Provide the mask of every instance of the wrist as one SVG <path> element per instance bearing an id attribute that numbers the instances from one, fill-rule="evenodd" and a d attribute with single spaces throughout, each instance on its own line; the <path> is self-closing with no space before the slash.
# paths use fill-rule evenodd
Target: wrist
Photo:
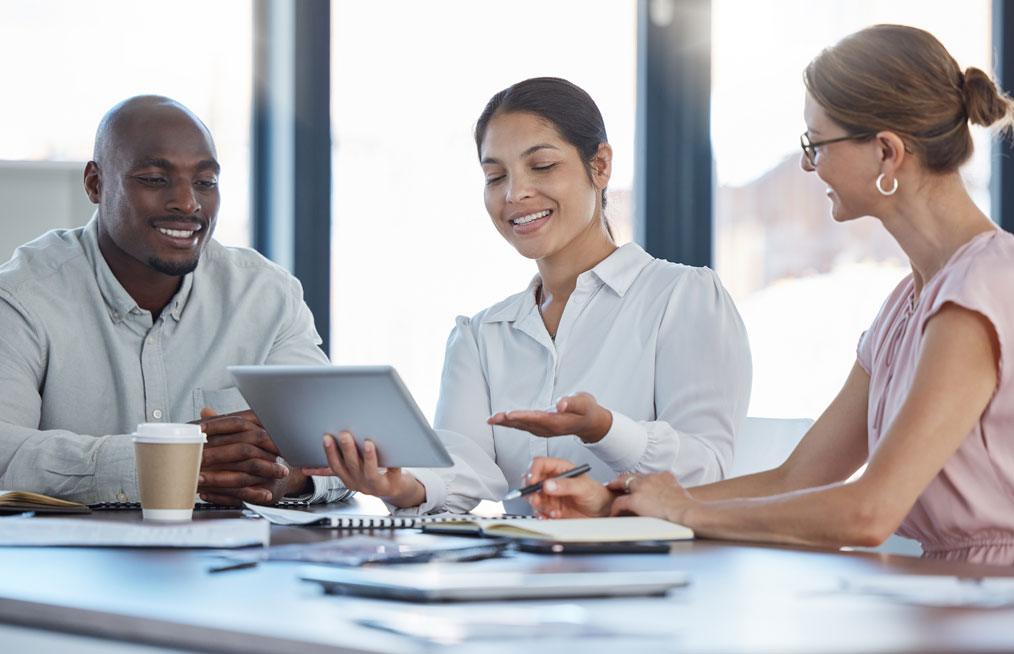
<path id="1" fill-rule="evenodd" d="M 613 418 L 611 412 L 603 407 L 597 406 L 591 421 L 591 427 L 585 434 L 581 435 L 581 440 L 585 443 L 595 443 L 603 439 L 609 432 L 612 426 Z"/>
<path id="2" fill-rule="evenodd" d="M 294 496 L 312 494 L 315 489 L 313 481 L 311 476 L 305 475 L 297 468 L 289 467 L 289 475 L 286 481 L 284 496 Z"/>
<path id="3" fill-rule="evenodd" d="M 404 473 L 405 488 L 403 492 L 383 498 L 388 502 L 400 508 L 407 508 L 420 505 L 426 501 L 426 492 L 425 488 L 421 482 L 413 476 L 407 473 Z"/>

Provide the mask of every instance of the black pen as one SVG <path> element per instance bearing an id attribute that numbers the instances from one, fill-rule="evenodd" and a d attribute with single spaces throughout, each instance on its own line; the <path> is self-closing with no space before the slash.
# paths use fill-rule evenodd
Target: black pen
<path id="1" fill-rule="evenodd" d="M 511 491 L 502 500 L 512 500 L 541 490 L 544 482 L 550 479 L 568 478 L 584 474 L 590 470 L 590 464 L 584 464 L 554 476 L 535 484 Z"/>

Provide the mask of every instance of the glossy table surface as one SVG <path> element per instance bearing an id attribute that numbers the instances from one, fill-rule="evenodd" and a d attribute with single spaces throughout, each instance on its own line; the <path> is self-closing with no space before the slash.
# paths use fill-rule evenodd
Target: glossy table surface
<path id="1" fill-rule="evenodd" d="M 893 555 L 703 541 L 676 543 L 671 554 L 561 556 L 513 553 L 506 558 L 451 564 L 479 575 L 494 569 L 573 569 L 588 566 L 613 570 L 683 570 L 692 582 L 664 597 L 429 604 L 418 604 L 327 595 L 315 584 L 299 580 L 299 563 L 267 562 L 248 569 L 210 574 L 223 560 L 215 551 L 111 548 L 0 548 L 0 622 L 25 628 L 14 633 L 20 638 L 75 634 L 83 643 L 144 644 L 157 651 L 298 652 L 348 651 L 352 652 L 513 651 L 528 647 L 542 651 L 607 651 L 784 652 L 997 652 L 1014 650 L 1014 609 L 933 608 L 842 591 L 841 580 L 888 574 L 956 575 L 963 577 L 1014 577 L 1014 569 L 934 561 Z M 349 531 L 273 526 L 272 545 L 345 538 Z M 93 513 L 95 519 L 140 520 L 139 510 Z M 373 530 L 369 535 L 392 539 L 421 538 L 411 530 Z M 198 520 L 238 517 L 238 511 L 195 512 Z M 366 499 L 340 508 L 351 513 L 377 508 Z"/>

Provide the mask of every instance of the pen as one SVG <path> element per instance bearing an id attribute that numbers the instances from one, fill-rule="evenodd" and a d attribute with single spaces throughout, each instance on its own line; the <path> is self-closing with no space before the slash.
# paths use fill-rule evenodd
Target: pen
<path id="1" fill-rule="evenodd" d="M 512 500 L 541 490 L 545 480 L 535 484 L 511 491 L 502 499 L 506 500 Z M 569 478 L 583 474 L 590 470 L 590 464 L 583 464 L 572 469 L 547 479 Z"/>
<path id="2" fill-rule="evenodd" d="M 255 567 L 260 562 L 257 560 L 246 561 L 208 569 L 207 572 L 211 573 L 215 573 L 228 571 Z"/>

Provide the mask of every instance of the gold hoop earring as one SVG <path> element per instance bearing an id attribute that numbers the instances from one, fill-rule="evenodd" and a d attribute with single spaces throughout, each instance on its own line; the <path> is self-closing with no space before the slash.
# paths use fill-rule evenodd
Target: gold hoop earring
<path id="1" fill-rule="evenodd" d="M 887 174 L 881 173 L 877 179 L 875 183 L 878 191 L 884 196 L 890 196 L 894 194 L 898 189 L 899 183 L 895 176 L 893 186 L 889 191 L 884 189 L 881 184 Z"/>

